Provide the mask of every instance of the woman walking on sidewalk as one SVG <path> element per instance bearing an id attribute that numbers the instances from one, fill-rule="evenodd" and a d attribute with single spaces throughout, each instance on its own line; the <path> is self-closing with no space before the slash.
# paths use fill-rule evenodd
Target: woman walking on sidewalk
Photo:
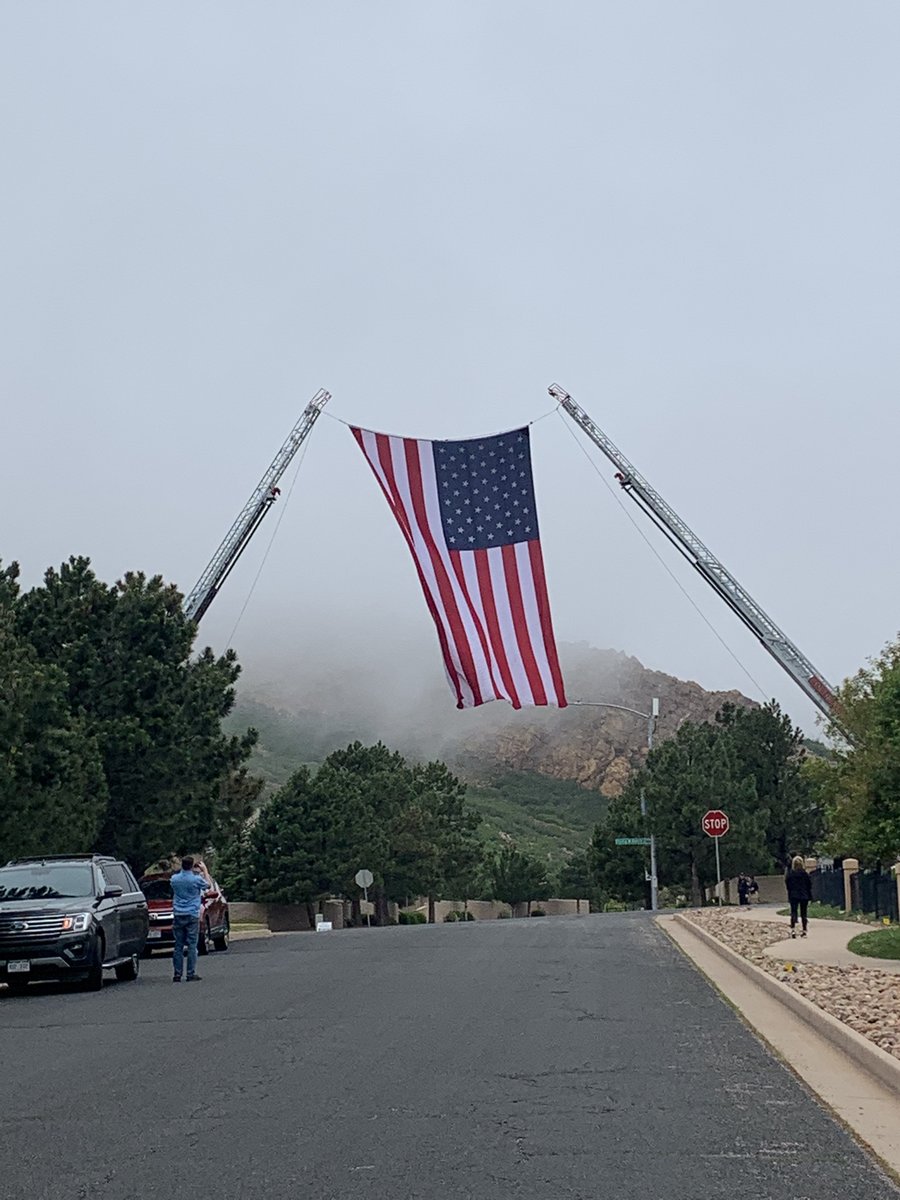
<path id="1" fill-rule="evenodd" d="M 808 905 L 812 897 L 811 879 L 804 867 L 804 859 L 798 855 L 792 859 L 791 866 L 785 875 L 785 880 L 790 908 L 790 916 L 791 938 L 796 937 L 796 926 L 799 909 L 802 929 L 801 936 L 807 937 L 807 922 Z"/>

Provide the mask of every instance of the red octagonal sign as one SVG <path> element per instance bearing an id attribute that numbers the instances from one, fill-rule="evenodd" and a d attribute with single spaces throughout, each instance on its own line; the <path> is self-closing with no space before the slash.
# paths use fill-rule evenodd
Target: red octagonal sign
<path id="1" fill-rule="evenodd" d="M 720 810 L 709 810 L 704 816 L 702 820 L 702 828 L 705 833 L 710 836 L 716 838 L 720 837 L 728 833 L 730 827 L 728 818 L 726 814 Z"/>

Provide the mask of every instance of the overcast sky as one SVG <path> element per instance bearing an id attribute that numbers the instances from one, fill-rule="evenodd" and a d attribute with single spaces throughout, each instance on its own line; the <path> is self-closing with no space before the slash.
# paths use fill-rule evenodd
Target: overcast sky
<path id="1" fill-rule="evenodd" d="M 897 631 L 898 402 L 900 8 L 894 2 L 501 2 L 497 0 L 106 4 L 0 3 L 0 232 L 0 367 L 5 423 L 1 556 L 20 560 L 26 585 L 71 553 L 88 553 L 105 579 L 139 568 L 191 587 L 308 399 L 327 386 L 333 415 L 392 433 L 438 438 L 476 436 L 521 424 L 551 410 L 547 385 L 562 382 L 833 683 L 850 673 Z M 367 642 L 404 656 L 414 643 L 425 674 L 444 674 L 407 550 L 346 427 L 323 417 L 314 432 L 273 547 L 233 642 L 249 669 L 301 672 L 309 638 L 341 664 Z M 652 666 L 715 687 L 760 694 L 645 545 L 555 414 L 531 431 L 539 510 L 557 638 L 625 649 Z M 812 708 L 762 649 L 649 527 L 640 526 L 760 686 L 810 727 Z M 273 513 L 203 623 L 203 639 L 225 648 L 277 520 Z"/>

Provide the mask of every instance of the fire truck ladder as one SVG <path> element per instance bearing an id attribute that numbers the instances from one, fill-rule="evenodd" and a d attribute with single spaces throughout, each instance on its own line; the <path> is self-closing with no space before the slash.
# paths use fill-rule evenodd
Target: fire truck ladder
<path id="1" fill-rule="evenodd" d="M 550 394 L 616 468 L 616 478 L 623 489 L 660 529 L 755 636 L 815 705 L 840 727 L 840 706 L 831 686 L 799 649 L 752 598 L 733 576 L 641 475 L 590 417 L 563 388 L 555 384 L 548 389 Z"/>
<path id="2" fill-rule="evenodd" d="M 329 392 L 320 389 L 306 407 L 281 448 L 231 527 L 195 586 L 184 602 L 184 611 L 189 620 L 199 622 L 217 594 L 264 518 L 281 493 L 277 484 L 296 453 L 310 433 L 324 406 L 331 397 Z"/>

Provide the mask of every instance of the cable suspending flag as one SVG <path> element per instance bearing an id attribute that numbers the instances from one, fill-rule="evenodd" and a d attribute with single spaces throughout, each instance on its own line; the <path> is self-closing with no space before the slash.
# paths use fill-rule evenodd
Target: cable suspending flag
<path id="1" fill-rule="evenodd" d="M 528 426 L 495 436 L 458 441 L 429 441 L 396 437 L 350 427 L 374 473 L 409 546 L 437 632 L 448 677 L 459 708 L 469 708 L 497 699 L 506 699 L 516 708 L 533 705 L 567 705 L 552 628 L 535 505 Z"/>

